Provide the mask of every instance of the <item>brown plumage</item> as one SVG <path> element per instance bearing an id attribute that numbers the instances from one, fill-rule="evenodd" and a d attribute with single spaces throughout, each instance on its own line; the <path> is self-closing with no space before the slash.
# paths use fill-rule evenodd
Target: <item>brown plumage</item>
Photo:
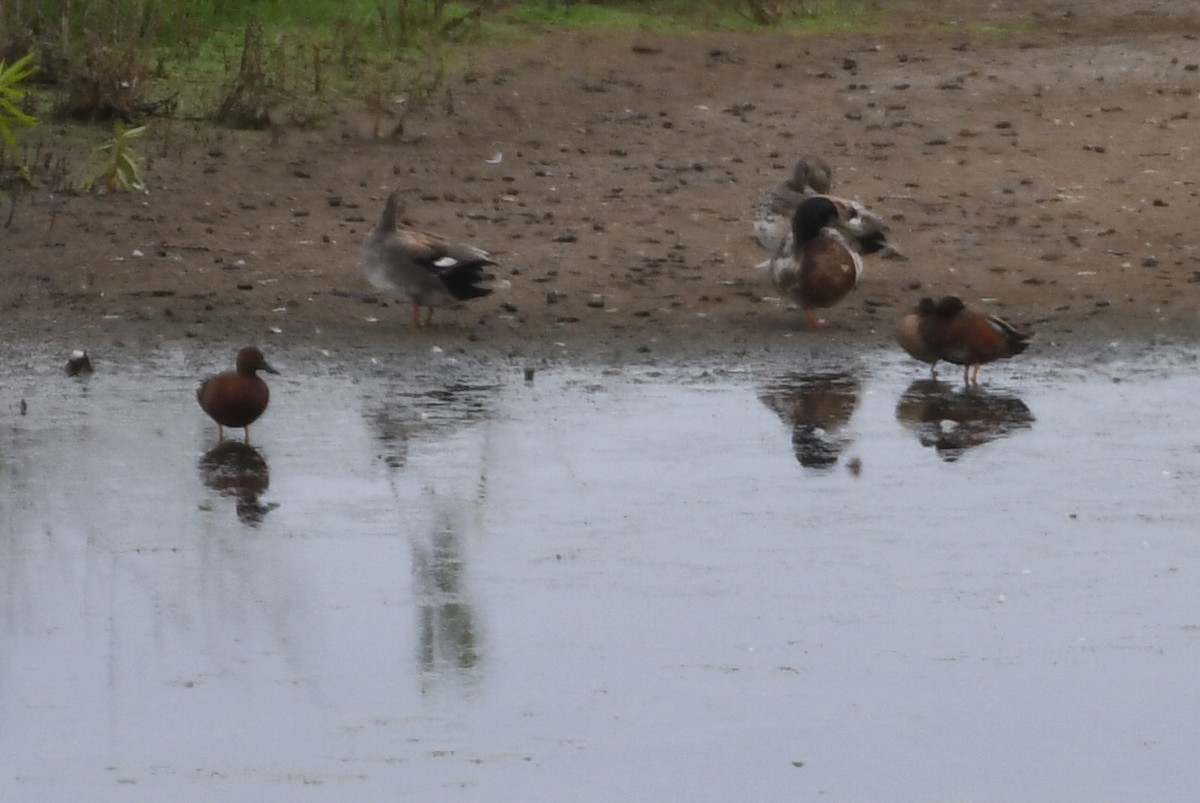
<path id="1" fill-rule="evenodd" d="M 920 340 L 931 354 L 942 360 L 964 366 L 964 382 L 970 384 L 977 383 L 979 370 L 982 364 L 1017 355 L 1025 350 L 1033 336 L 1032 332 L 1020 330 L 1001 318 L 969 309 L 958 296 L 946 296 L 936 302 L 924 298 L 918 308 L 919 321 L 918 330 Z"/>
<path id="2" fill-rule="evenodd" d="M 201 407 L 218 425 L 219 440 L 224 440 L 223 427 L 244 428 L 244 440 L 249 443 L 249 426 L 263 414 L 269 403 L 269 390 L 265 381 L 256 374 L 259 370 L 278 375 L 277 370 L 267 363 L 261 351 L 255 347 L 245 347 L 237 353 L 236 370 L 224 372 L 205 378 L 195 393 Z"/>
<path id="3" fill-rule="evenodd" d="M 934 301 L 929 298 L 922 298 L 915 310 L 897 321 L 894 330 L 894 334 L 897 341 L 908 354 L 916 360 L 930 364 L 932 372 L 936 373 L 936 364 L 940 358 L 930 350 L 921 337 L 919 329 L 922 316 L 930 314 L 934 308 Z"/>
<path id="4" fill-rule="evenodd" d="M 799 204 L 793 216 L 791 241 L 783 243 L 768 265 L 770 276 L 781 293 L 799 304 L 810 327 L 815 328 L 825 325 L 811 311 L 835 306 L 856 287 L 864 269 L 861 254 L 874 253 L 888 247 L 882 221 L 860 205 L 836 197 L 819 195 L 807 198 Z"/>

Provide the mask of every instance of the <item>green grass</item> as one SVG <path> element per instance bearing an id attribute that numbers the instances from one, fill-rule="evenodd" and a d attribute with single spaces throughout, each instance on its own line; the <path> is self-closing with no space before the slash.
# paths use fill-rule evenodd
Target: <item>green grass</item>
<path id="1" fill-rule="evenodd" d="M 6 19 L 7 30 L 0 33 L 0 53 L 22 43 L 39 51 L 42 74 L 62 87 L 71 73 L 88 69 L 87 48 L 136 43 L 151 74 L 142 93 L 149 102 L 176 95 L 176 113 L 192 116 L 211 114 L 244 77 L 240 71 L 246 26 L 261 24 L 263 35 L 257 56 L 263 75 L 252 91 L 308 103 L 339 94 L 390 92 L 463 60 L 467 48 L 520 43 L 543 31 L 574 30 L 598 33 L 641 31 L 672 33 L 777 31 L 797 35 L 837 35 L 885 31 L 885 7 L 862 0 L 805 0 L 773 26 L 757 22 L 740 6 L 751 0 L 596 0 L 587 3 L 562 0 L 514 0 L 486 3 L 476 0 L 88 0 L 42 0 L 13 6 Z M 98 86 L 111 86 L 110 75 L 87 76 Z"/>
<path id="2" fill-rule="evenodd" d="M 797 33 L 854 33 L 874 29 L 878 23 L 877 15 L 863 3 L 831 1 L 807 4 L 809 10 L 787 14 L 776 26 L 764 25 L 725 3 L 706 3 L 665 0 L 648 3 L 577 3 L 568 5 L 544 1 L 521 4 L 502 15 L 504 24 L 554 30 L 572 29 L 598 32 L 640 30 L 677 32 L 778 30 Z"/>

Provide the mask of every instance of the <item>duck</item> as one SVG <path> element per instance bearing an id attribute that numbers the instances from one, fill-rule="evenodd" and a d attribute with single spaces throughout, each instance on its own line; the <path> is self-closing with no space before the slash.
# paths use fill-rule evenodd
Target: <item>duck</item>
<path id="1" fill-rule="evenodd" d="M 411 303 L 413 328 L 431 325 L 434 309 L 488 295 L 494 290 L 489 283 L 494 277 L 484 269 L 497 264 L 487 252 L 473 245 L 453 242 L 435 234 L 419 231 L 404 224 L 405 205 L 399 188 L 389 194 L 377 223 L 369 233 L 361 249 L 361 262 L 368 280 L 378 290 Z M 424 320 L 420 317 L 422 308 L 426 309 Z"/>
<path id="2" fill-rule="evenodd" d="M 917 308 L 919 340 L 927 351 L 938 358 L 964 367 L 964 383 L 969 385 L 978 384 L 978 374 L 983 364 L 1015 356 L 1024 352 L 1033 338 L 1033 332 L 1020 329 L 1002 318 L 969 308 L 959 296 L 949 295 L 935 301 L 929 298 L 922 299 Z"/>
<path id="3" fill-rule="evenodd" d="M 753 235 L 756 243 L 773 255 L 791 235 L 791 223 L 796 207 L 808 196 L 828 194 L 832 184 L 832 169 L 823 158 L 807 155 L 799 159 L 794 166 L 792 174 L 787 180 L 763 191 L 757 197 L 753 206 Z"/>
<path id="4" fill-rule="evenodd" d="M 273 374 L 280 373 L 267 362 L 261 350 L 253 346 L 247 346 L 237 353 L 235 370 L 218 373 L 203 380 L 195 393 L 203 411 L 218 424 L 219 441 L 224 441 L 224 427 L 244 428 L 244 441 L 249 444 L 249 428 L 266 410 L 270 398 L 268 384 L 256 373 L 261 370 Z"/>
<path id="5" fill-rule="evenodd" d="M 805 199 L 797 206 L 792 219 L 792 239 L 780 244 L 767 266 L 772 281 L 778 290 L 801 307 L 810 328 L 819 328 L 827 325 L 813 314 L 813 310 L 832 307 L 842 301 L 857 285 L 863 274 L 862 254 L 872 254 L 888 249 L 888 244 L 882 219 L 856 202 L 827 195 L 816 195 Z"/>
<path id="6" fill-rule="evenodd" d="M 929 364 L 931 368 L 931 375 L 936 376 L 936 365 L 939 360 L 938 356 L 929 349 L 921 338 L 919 328 L 922 317 L 931 314 L 935 306 L 932 298 L 922 298 L 913 311 L 901 317 L 896 323 L 894 329 L 894 336 L 903 349 L 914 359 Z"/>

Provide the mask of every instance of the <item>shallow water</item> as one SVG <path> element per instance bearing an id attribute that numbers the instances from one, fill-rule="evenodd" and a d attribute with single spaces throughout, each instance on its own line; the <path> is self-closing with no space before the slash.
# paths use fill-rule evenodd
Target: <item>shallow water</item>
<path id="1" fill-rule="evenodd" d="M 463 364 L 438 353 L 415 361 L 294 350 L 274 353 L 273 406 L 251 432 L 255 449 L 222 448 L 191 394 L 197 377 L 224 364 L 184 349 L 113 359 L 87 380 L 64 378 L 55 354 L 33 352 L 3 376 L 0 440 L 0 798 L 26 800 L 809 800 L 1191 800 L 1200 782 L 1195 756 L 1200 650 L 1200 417 L 1196 349 L 1159 346 L 1058 364 L 1042 356 L 985 370 L 981 390 L 963 394 L 958 371 L 943 371 L 941 384 L 895 354 L 757 359 L 746 364 L 539 367 L 527 383 L 521 363 Z"/>

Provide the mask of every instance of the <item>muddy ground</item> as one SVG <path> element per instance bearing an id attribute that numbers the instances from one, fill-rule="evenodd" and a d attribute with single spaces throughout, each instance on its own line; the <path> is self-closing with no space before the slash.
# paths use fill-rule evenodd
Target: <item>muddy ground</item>
<path id="1" fill-rule="evenodd" d="M 894 320 L 921 296 L 954 293 L 1039 331 L 1039 348 L 1133 336 L 1191 337 L 1200 332 L 1200 249 L 1196 233 L 1200 130 L 1200 19 L 1188 3 L 1018 2 L 891 5 L 894 34 L 815 37 L 765 35 L 554 34 L 514 50 L 481 51 L 419 110 L 398 102 L 385 120 L 355 104 L 310 126 L 281 125 L 270 131 L 232 131 L 199 123 L 153 120 L 141 148 L 147 192 L 101 196 L 28 191 L 18 197 L 10 227 L 1 230 L 0 329 L 7 340 L 59 338 L 94 350 L 186 338 L 335 347 L 366 343 L 541 354 L 572 345 L 620 355 L 694 349 L 732 350 L 859 337 L 884 341 Z M 780 301 L 756 264 L 765 258 L 750 237 L 749 206 L 760 189 L 780 181 L 801 153 L 822 154 L 834 167 L 834 192 L 862 200 L 887 218 L 908 262 L 869 260 L 863 282 L 847 302 L 828 312 L 831 328 L 809 333 L 799 312 Z M 492 250 L 508 286 L 488 298 L 439 313 L 431 330 L 413 331 L 405 305 L 378 296 L 362 275 L 357 250 L 392 187 L 405 188 L 415 224 Z M 26 135 L 42 161 L 80 163 L 97 134 L 52 123 Z M 1019 27 L 1023 33 L 995 35 L 982 23 Z"/>

